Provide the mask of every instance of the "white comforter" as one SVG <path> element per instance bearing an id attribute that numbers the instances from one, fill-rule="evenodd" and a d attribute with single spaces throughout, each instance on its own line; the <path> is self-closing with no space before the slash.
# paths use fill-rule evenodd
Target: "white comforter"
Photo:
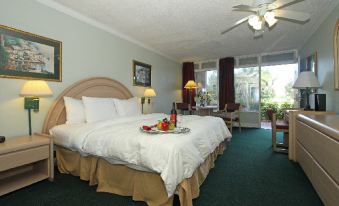
<path id="1" fill-rule="evenodd" d="M 168 116 L 164 114 L 151 114 L 134 117 L 122 118 L 113 120 L 89 124 L 78 125 L 77 129 L 68 131 L 69 138 L 63 142 L 59 140 L 58 144 L 71 148 L 85 154 L 89 154 L 101 157 L 119 159 L 126 162 L 144 167 L 160 174 L 169 196 L 173 195 L 178 184 L 186 178 L 191 177 L 196 168 L 202 163 L 209 154 L 213 152 L 222 141 L 231 139 L 231 135 L 222 119 L 214 117 L 202 117 L 193 115 L 185 116 L 178 116 L 178 122 L 179 126 L 191 128 L 191 132 L 187 134 L 167 134 L 157 135 L 147 134 L 140 132 L 139 127 L 143 125 L 152 125 L 163 118 Z M 50 132 L 53 134 L 53 128 Z"/>

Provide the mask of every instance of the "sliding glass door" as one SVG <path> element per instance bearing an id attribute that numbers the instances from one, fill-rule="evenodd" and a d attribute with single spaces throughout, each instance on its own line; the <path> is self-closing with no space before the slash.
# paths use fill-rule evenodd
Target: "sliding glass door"
<path id="1" fill-rule="evenodd" d="M 287 51 L 275 53 L 264 54 L 249 56 L 236 57 L 236 65 L 234 70 L 235 90 L 235 101 L 242 104 L 244 108 L 241 114 L 241 119 L 242 125 L 250 127 L 260 127 L 261 121 L 267 119 L 266 114 L 267 108 L 272 108 L 278 111 L 278 117 L 282 117 L 282 109 L 293 107 L 296 94 L 292 86 L 298 75 L 298 59 L 296 51 L 292 50 L 293 51 Z"/>
<path id="2" fill-rule="evenodd" d="M 272 108 L 278 112 L 278 118 L 283 118 L 283 110 L 287 108 L 293 108 L 295 104 L 295 98 L 298 91 L 292 88 L 293 84 L 297 77 L 298 73 L 298 63 L 292 64 L 287 64 L 268 66 L 262 66 L 261 69 L 261 120 L 267 120 L 266 112 L 267 108 Z"/>

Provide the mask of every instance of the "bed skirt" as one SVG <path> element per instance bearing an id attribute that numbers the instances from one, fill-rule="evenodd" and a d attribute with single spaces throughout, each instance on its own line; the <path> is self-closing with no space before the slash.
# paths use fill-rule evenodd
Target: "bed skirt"
<path id="1" fill-rule="evenodd" d="M 94 156 L 82 156 L 78 153 L 61 147 L 56 147 L 56 155 L 58 168 L 61 173 L 70 174 L 75 176 L 79 176 L 81 180 L 89 181 L 89 185 L 97 185 L 97 192 L 107 192 L 124 196 L 132 196 L 133 200 L 146 202 L 149 206 L 172 205 L 173 203 L 173 196 L 169 198 L 166 191 L 163 181 L 158 173 L 145 172 L 136 170 L 123 165 L 115 165 L 111 164 L 105 160 Z M 176 187 L 176 192 L 179 196 L 180 204 L 183 206 L 192 206 L 192 199 L 197 198 L 199 195 L 200 189 L 199 188 L 207 176 L 210 169 L 214 167 L 214 162 L 218 156 L 222 154 L 225 149 L 226 145 L 222 143 L 206 158 L 205 162 L 198 167 L 190 178 L 184 180 Z"/>

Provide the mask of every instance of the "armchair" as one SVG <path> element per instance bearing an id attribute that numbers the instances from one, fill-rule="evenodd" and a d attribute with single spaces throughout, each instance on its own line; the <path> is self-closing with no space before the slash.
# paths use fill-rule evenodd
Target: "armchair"
<path id="1" fill-rule="evenodd" d="M 274 109 L 267 109 L 267 117 L 268 115 L 270 122 L 271 120 L 272 132 L 272 141 L 273 151 L 278 152 L 284 153 L 288 153 L 288 145 L 289 135 L 288 137 L 289 131 L 289 125 L 287 121 L 283 120 L 277 120 L 276 115 L 276 113 L 272 110 Z M 284 143 L 277 143 L 276 138 L 277 131 L 278 132 L 283 132 L 284 134 Z"/>
<path id="2" fill-rule="evenodd" d="M 241 133 L 241 125 L 240 116 L 240 112 L 242 108 L 241 104 L 237 103 L 229 103 L 225 104 L 224 110 L 220 110 L 212 115 L 222 118 L 225 122 L 231 133 L 232 133 L 234 123 L 237 122 L 239 126 L 239 130 Z"/>
<path id="3" fill-rule="evenodd" d="M 192 114 L 192 109 L 190 104 L 186 103 L 176 103 L 176 109 L 179 110 L 180 114 L 185 114 L 185 111 L 188 111 L 189 114 Z"/>

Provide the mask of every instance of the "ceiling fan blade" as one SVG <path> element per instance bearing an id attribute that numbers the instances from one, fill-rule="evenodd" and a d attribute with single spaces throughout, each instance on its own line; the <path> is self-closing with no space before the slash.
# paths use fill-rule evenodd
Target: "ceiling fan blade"
<path id="1" fill-rule="evenodd" d="M 302 12 L 298 12 L 289 10 L 275 10 L 274 12 L 276 17 L 281 18 L 289 19 L 298 21 L 303 22 L 308 21 L 310 18 L 310 14 Z"/>
<path id="2" fill-rule="evenodd" d="M 247 5 L 236 5 L 238 6 L 234 6 L 233 9 L 240 10 L 240 11 L 244 11 L 257 12 L 257 8 Z"/>
<path id="3" fill-rule="evenodd" d="M 252 16 L 254 15 L 250 15 L 250 16 L 243 18 L 238 21 L 232 25 L 232 26 L 225 30 L 221 32 L 221 36 L 222 35 L 226 33 L 236 27 L 245 22 Z"/>
<path id="4" fill-rule="evenodd" d="M 304 0 L 277 0 L 272 3 L 268 5 L 268 10 L 273 10 L 283 7 L 283 6 L 293 4 Z"/>

